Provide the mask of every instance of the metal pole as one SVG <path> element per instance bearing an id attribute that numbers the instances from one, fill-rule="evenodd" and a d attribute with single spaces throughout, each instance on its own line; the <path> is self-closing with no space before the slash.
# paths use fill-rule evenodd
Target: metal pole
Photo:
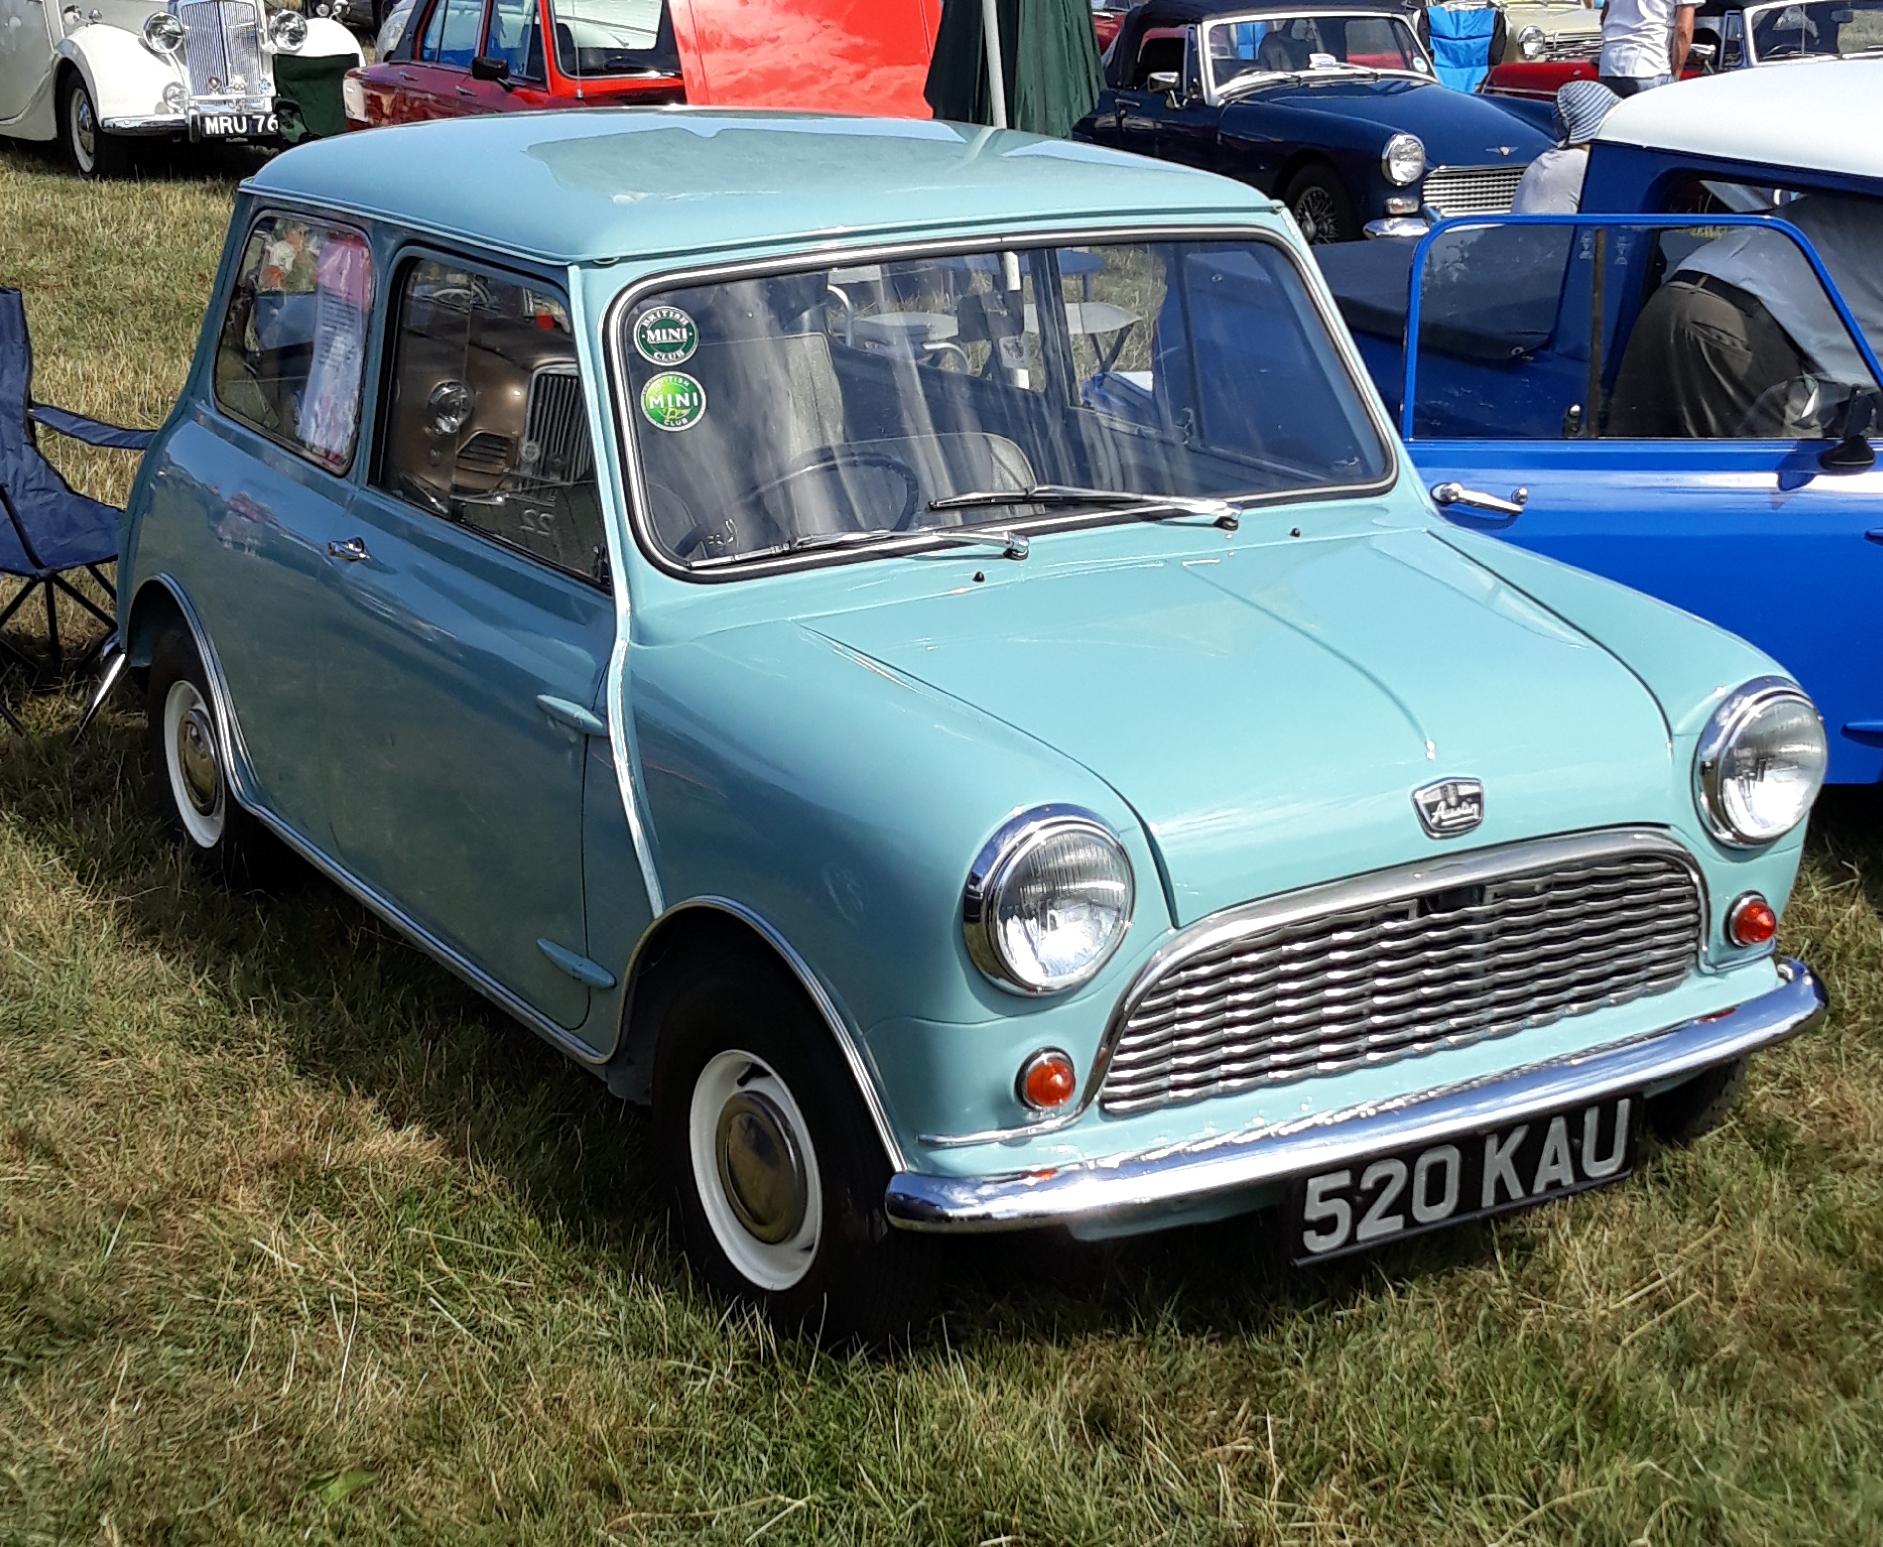
<path id="1" fill-rule="evenodd" d="M 984 50 L 991 101 L 992 125 L 997 128 L 1008 128 L 1008 121 L 1005 97 L 1004 63 L 1001 55 L 998 0 L 982 0 L 982 11 Z"/>

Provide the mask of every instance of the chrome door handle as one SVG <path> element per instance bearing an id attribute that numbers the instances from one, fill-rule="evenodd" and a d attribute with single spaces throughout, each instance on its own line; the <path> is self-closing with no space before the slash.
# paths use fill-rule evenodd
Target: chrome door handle
<path id="1" fill-rule="evenodd" d="M 1469 488 L 1454 480 L 1435 484 L 1430 492 L 1434 501 L 1442 507 L 1457 504 L 1512 517 L 1522 515 L 1530 493 L 1525 486 L 1514 489 L 1509 499 L 1503 499 L 1491 494 Z"/>
<path id="2" fill-rule="evenodd" d="M 371 557 L 362 538 L 355 537 L 342 541 L 330 541 L 326 546 L 328 556 L 351 563 L 366 561 Z"/>

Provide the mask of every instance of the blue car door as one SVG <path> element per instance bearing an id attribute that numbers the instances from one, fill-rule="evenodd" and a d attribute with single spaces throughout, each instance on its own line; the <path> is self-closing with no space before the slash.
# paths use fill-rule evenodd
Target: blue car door
<path id="1" fill-rule="evenodd" d="M 1411 458 L 1451 519 L 1644 590 L 1751 640 L 1779 660 L 1815 697 L 1830 736 L 1832 780 L 1874 783 L 1883 773 L 1883 476 L 1861 437 L 1877 405 L 1876 364 L 1802 237 L 1769 221 L 1591 216 L 1459 221 L 1428 235 L 1415 264 L 1402 416 Z M 1476 493 L 1521 509 L 1487 509 Z"/>
<path id="2" fill-rule="evenodd" d="M 326 795 L 340 861 L 418 926 L 538 1012 L 566 1029 L 582 1025 L 593 990 L 612 981 L 587 960 L 581 818 L 590 740 L 606 736 L 597 706 L 616 631 L 582 387 L 564 302 L 545 286 L 462 263 L 418 257 L 395 272 L 373 466 L 349 513 L 324 645 L 321 716 Z"/>

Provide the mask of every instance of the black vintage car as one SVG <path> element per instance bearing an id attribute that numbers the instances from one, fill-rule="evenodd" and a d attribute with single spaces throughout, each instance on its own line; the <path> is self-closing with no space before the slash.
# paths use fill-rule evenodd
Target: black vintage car
<path id="1" fill-rule="evenodd" d="M 1149 0 L 1126 19 L 1106 57 L 1105 85 L 1095 108 L 1073 131 L 1075 137 L 1227 174 L 1282 200 L 1312 242 L 1419 233 L 1435 217 L 1507 212 L 1525 166 L 1551 143 L 1549 137 L 1495 100 L 1442 86 L 1403 6 L 1307 2 L 1268 7 L 1224 0 Z"/>

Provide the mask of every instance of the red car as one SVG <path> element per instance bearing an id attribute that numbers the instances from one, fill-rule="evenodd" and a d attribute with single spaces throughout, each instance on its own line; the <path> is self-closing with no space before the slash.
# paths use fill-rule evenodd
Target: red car
<path id="1" fill-rule="evenodd" d="M 369 127 L 443 117 L 545 108 L 676 103 L 747 107 L 784 106 L 928 117 L 923 90 L 942 0 L 767 0 L 763 38 L 753 36 L 749 0 L 418 0 L 412 20 L 383 60 L 349 73 L 344 91 L 351 127 Z"/>

